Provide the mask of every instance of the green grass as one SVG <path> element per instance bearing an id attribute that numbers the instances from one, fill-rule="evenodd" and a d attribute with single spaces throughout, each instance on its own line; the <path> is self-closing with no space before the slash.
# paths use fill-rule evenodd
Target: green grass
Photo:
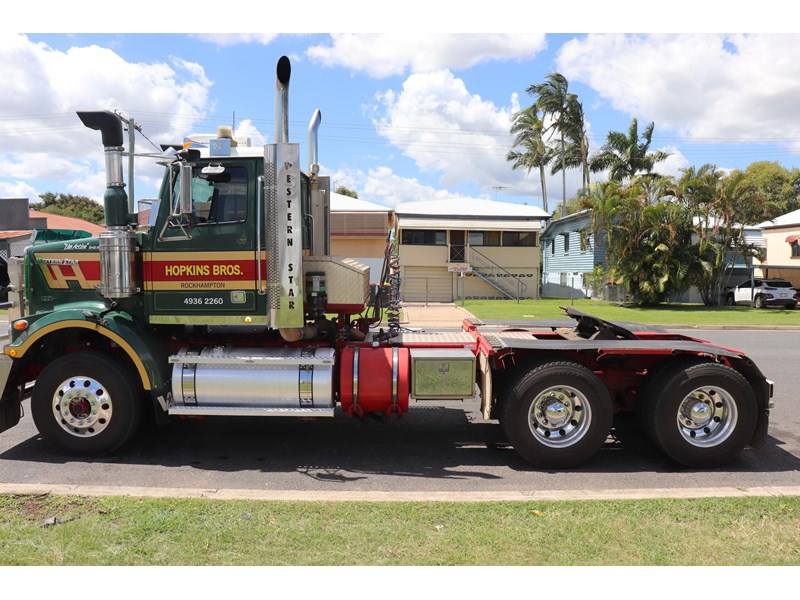
<path id="1" fill-rule="evenodd" d="M 539 319 L 561 319 L 568 318 L 559 306 L 568 306 L 607 320 L 670 325 L 709 326 L 800 326 L 800 309 L 790 310 L 779 308 L 758 309 L 742 306 L 729 307 L 725 306 L 709 307 L 701 304 L 665 304 L 649 308 L 644 308 L 586 299 L 543 299 L 539 300 L 525 300 L 518 303 L 513 300 L 465 300 L 463 307 L 479 318 L 484 320 L 495 319 L 516 320 Z"/>
<path id="2" fill-rule="evenodd" d="M 0 495 L 0 565 L 14 565 L 498 565 L 796 565 L 800 563 L 800 497 L 716 498 L 688 500 L 652 500 L 459 503 L 362 502 L 322 503 L 181 499 L 96 498 Z M 45 527 L 46 519 L 59 518 L 61 523 Z"/>

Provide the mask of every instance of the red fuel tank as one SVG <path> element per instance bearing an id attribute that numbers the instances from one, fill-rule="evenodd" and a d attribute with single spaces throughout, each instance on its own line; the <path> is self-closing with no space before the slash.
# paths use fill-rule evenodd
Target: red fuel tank
<path id="1" fill-rule="evenodd" d="M 409 352 L 407 348 L 368 348 L 346 348 L 342 351 L 340 363 L 340 401 L 342 408 L 349 415 L 362 416 L 366 413 L 383 413 L 389 415 L 394 412 L 401 415 L 408 410 L 410 369 Z"/>

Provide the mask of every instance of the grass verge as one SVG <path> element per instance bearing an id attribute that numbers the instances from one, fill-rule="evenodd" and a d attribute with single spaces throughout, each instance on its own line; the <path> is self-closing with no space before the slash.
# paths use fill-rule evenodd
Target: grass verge
<path id="1" fill-rule="evenodd" d="M 651 500 L 458 503 L 355 502 L 351 503 L 282 502 L 186 499 L 143 499 L 124 497 L 8 496 L 0 496 L 0 563 L 4 565 L 263 565 L 268 566 L 309 565 L 601 565 L 797 565 L 800 561 L 800 497 L 766 497 Z"/>
<path id="2" fill-rule="evenodd" d="M 562 319 L 567 318 L 561 306 L 574 308 L 607 320 L 669 325 L 710 326 L 800 326 L 800 309 L 790 310 L 779 308 L 756 309 L 742 306 L 724 306 L 710 307 L 699 304 L 665 304 L 654 307 L 643 308 L 587 299 L 547 299 L 523 300 L 518 303 L 512 300 L 464 300 L 464 308 L 482 320 L 501 319 L 507 320 Z"/>

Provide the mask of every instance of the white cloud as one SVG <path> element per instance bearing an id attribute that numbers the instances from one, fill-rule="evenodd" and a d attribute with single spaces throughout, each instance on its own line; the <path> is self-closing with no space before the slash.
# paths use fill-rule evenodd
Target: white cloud
<path id="1" fill-rule="evenodd" d="M 464 82 L 448 71 L 410 75 L 400 91 L 389 90 L 379 94 L 377 98 L 384 113 L 382 117 L 374 119 L 378 132 L 405 155 L 413 159 L 421 172 L 438 174 L 442 186 L 451 188 L 472 180 L 481 191 L 484 197 L 493 198 L 500 192 L 505 196 L 515 196 L 535 204 L 542 203 L 538 172 L 527 173 L 523 170 L 512 170 L 506 156 L 512 145 L 513 136 L 509 132 L 512 115 L 520 108 L 518 94 L 512 94 L 508 107 L 499 107 L 469 92 Z M 548 169 L 546 180 L 550 208 L 554 205 L 554 197 L 562 198 L 562 174 L 551 176 Z M 579 172 L 570 169 L 567 173 L 567 197 L 574 195 L 581 183 Z"/>
<path id="2" fill-rule="evenodd" d="M 409 69 L 414 72 L 426 72 L 447 69 L 465 69 L 492 60 L 514 60 L 531 59 L 546 47 L 545 34 L 445 34 L 411 33 L 405 30 L 399 33 L 353 34 L 332 34 L 331 45 L 319 45 L 310 47 L 306 53 L 312 60 L 326 66 L 340 66 L 378 78 L 402 74 Z"/>
<path id="3" fill-rule="evenodd" d="M 7 198 L 27 198 L 31 201 L 36 202 L 40 201 L 39 194 L 41 193 L 27 183 L 22 181 L 8 182 L 0 181 L 0 197 Z"/>
<path id="4" fill-rule="evenodd" d="M 440 171 L 444 186 L 481 176 L 487 184 L 495 175 L 506 174 L 509 169 L 504 157 L 510 146 L 510 128 L 511 108 L 499 108 L 475 95 L 470 94 L 463 81 L 448 71 L 411 75 L 403 84 L 402 90 L 398 92 L 391 90 L 380 93 L 377 98 L 386 114 L 375 122 L 378 133 L 414 160 L 422 171 Z"/>
<path id="5" fill-rule="evenodd" d="M 213 83 L 206 76 L 200 65 L 173 56 L 168 63 L 134 63 L 126 61 L 110 49 L 94 46 L 74 47 L 62 52 L 41 43 L 33 43 L 24 35 L 0 34 L 0 78 L 3 82 L 3 92 L 0 96 L 0 166 L 0 185 L 16 185 L 15 178 L 28 184 L 35 179 L 45 179 L 56 188 L 48 191 L 83 190 L 92 173 L 103 173 L 102 152 L 99 134 L 84 127 L 76 115 L 76 110 L 117 110 L 135 118 L 153 142 L 175 142 L 200 118 L 210 110 L 208 92 Z M 102 194 L 105 186 L 104 180 L 92 195 Z"/>
<path id="6" fill-rule="evenodd" d="M 655 121 L 659 130 L 670 129 L 695 139 L 722 138 L 745 141 L 782 140 L 800 137 L 800 74 L 797 67 L 800 62 L 800 36 L 792 34 L 738 35 L 689 34 L 671 35 L 598 35 L 568 41 L 560 50 L 557 67 L 568 79 L 587 82 L 614 108 L 639 118 L 643 122 Z"/>
<path id="7" fill-rule="evenodd" d="M 239 138 L 249 138 L 251 146 L 254 147 L 262 146 L 267 143 L 265 134 L 260 132 L 250 119 L 245 119 L 240 122 L 236 128 L 234 137 Z"/>
<path id="8" fill-rule="evenodd" d="M 364 199 L 393 207 L 402 202 L 453 199 L 467 199 L 471 197 L 422 184 L 415 178 L 407 178 L 397 175 L 389 167 L 381 167 L 371 170 L 365 175 L 363 193 Z"/>

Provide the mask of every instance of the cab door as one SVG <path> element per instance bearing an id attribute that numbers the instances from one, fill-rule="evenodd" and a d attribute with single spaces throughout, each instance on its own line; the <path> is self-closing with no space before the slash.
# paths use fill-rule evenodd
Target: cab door
<path id="1" fill-rule="evenodd" d="M 192 169 L 192 215 L 180 217 L 170 216 L 170 211 L 162 209 L 153 229 L 150 249 L 142 256 L 144 293 L 150 323 L 196 324 L 267 324 L 263 296 L 259 292 L 259 271 L 257 261 L 257 165 L 255 160 L 229 160 L 224 163 L 224 169 L 203 169 L 208 165 L 200 164 Z M 172 198 L 178 198 L 178 180 L 165 186 L 167 193 L 162 193 L 162 203 L 170 202 L 168 191 L 172 187 Z"/>

